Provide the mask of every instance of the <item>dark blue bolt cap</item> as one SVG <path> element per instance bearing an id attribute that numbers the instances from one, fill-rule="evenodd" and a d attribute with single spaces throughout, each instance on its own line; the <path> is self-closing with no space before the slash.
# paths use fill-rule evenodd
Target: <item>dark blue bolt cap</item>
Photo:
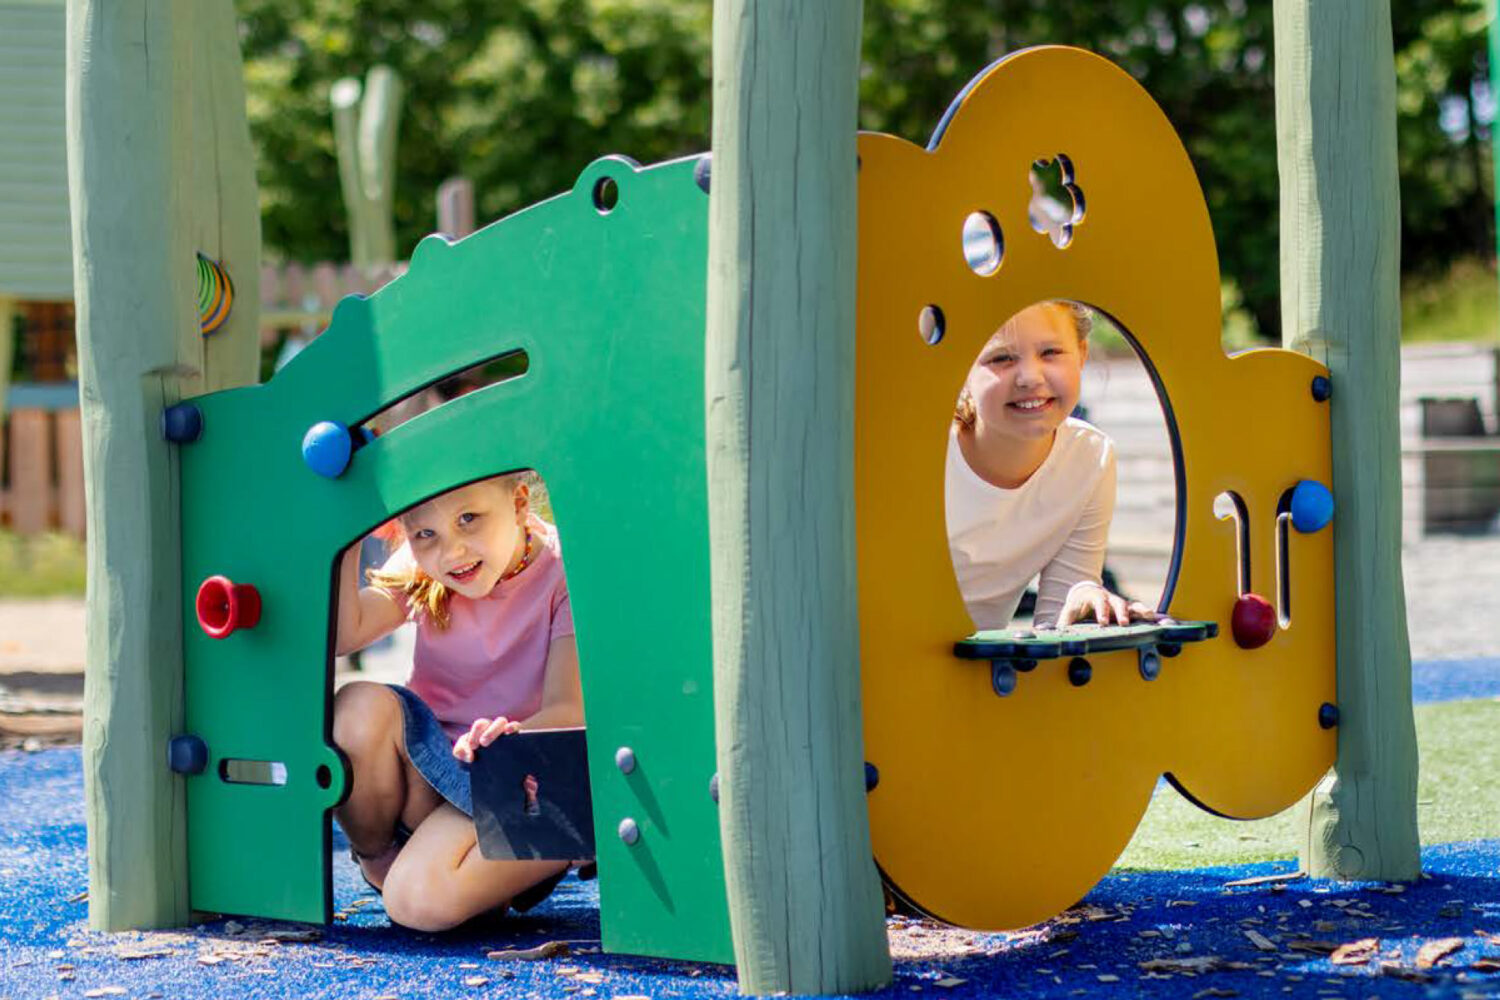
<path id="1" fill-rule="evenodd" d="M 178 403 L 164 409 L 161 418 L 161 431 L 164 438 L 168 441 L 181 444 L 196 441 L 201 434 L 203 424 L 201 412 L 197 406 L 191 403 Z"/>
<path id="2" fill-rule="evenodd" d="M 1076 687 L 1085 686 L 1092 678 L 1092 667 L 1088 660 L 1081 657 L 1076 657 L 1071 660 L 1068 669 L 1068 675 L 1071 684 Z"/>
<path id="3" fill-rule="evenodd" d="M 168 750 L 168 761 L 170 769 L 175 773 L 193 775 L 201 773 L 206 769 L 208 760 L 208 750 L 204 741 L 195 735 L 180 735 L 170 739 Z"/>

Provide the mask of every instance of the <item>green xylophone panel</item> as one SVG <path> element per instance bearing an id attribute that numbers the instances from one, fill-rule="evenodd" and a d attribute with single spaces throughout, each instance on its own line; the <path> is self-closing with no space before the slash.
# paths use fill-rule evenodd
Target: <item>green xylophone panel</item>
<path id="1" fill-rule="evenodd" d="M 187 729 L 207 741 L 210 767 L 187 780 L 192 906 L 202 910 L 312 921 L 331 918 L 330 811 L 345 792 L 349 774 L 331 743 L 331 603 L 336 555 L 352 540 L 410 505 L 468 481 L 521 468 L 536 469 L 548 487 L 563 546 L 581 661 L 599 866 L 604 946 L 613 951 L 727 962 L 732 956 L 716 808 L 708 792 L 714 761 L 703 384 L 707 196 L 695 182 L 692 158 L 645 168 L 612 156 L 589 165 L 571 191 L 502 220 L 455 244 L 433 236 L 416 247 L 408 273 L 369 297 L 341 301 L 329 328 L 266 385 L 202 396 L 203 435 L 181 449 Z M 305 465 L 299 448 L 306 429 L 324 419 L 357 426 L 381 409 L 453 372 L 517 350 L 528 356 L 525 375 L 475 391 L 422 414 L 357 450 L 339 479 L 323 478 Z M 259 588 L 264 608 L 259 626 L 215 641 L 197 627 L 191 603 L 201 581 L 215 574 Z M 259 786 L 226 782 L 220 764 L 229 758 L 281 763 L 284 784 Z M 606 177 L 619 186 L 615 207 L 601 211 L 593 193 Z M 618 747 L 632 747 L 638 766 L 627 777 L 613 763 Z M 641 839 L 627 847 L 616 832 L 623 818 L 635 819 Z"/>

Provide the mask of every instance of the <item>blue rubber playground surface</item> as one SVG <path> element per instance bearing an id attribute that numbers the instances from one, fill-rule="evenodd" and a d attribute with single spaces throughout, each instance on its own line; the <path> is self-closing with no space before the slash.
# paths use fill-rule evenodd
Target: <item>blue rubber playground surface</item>
<path id="1" fill-rule="evenodd" d="M 600 954 L 596 883 L 570 880 L 536 910 L 434 937 L 395 929 L 350 862 L 335 832 L 335 924 L 325 927 L 230 919 L 167 932 L 103 935 L 87 930 L 87 880 L 81 756 L 78 748 L 0 753 L 0 1000 L 55 997 L 218 998 L 298 997 L 313 998 L 482 997 L 515 998 L 730 997 L 737 993 L 731 968 Z M 1430 846 L 1423 851 L 1424 878 L 1408 886 L 1336 884 L 1296 877 L 1294 861 L 1164 872 L 1116 872 L 1070 912 L 1027 931 L 985 935 L 897 917 L 889 921 L 896 980 L 875 996 L 1006 997 L 1352 997 L 1500 997 L 1500 839 Z M 1500 660 L 1418 665 L 1416 701 L 1500 697 Z M 549 958 L 496 956 L 550 944 Z M 1272 880 L 1233 886 L 1237 880 L 1271 876 Z"/>

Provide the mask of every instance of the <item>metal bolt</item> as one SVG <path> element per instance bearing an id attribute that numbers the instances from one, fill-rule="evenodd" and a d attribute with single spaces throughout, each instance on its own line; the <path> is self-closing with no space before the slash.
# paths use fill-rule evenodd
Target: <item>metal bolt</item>
<path id="1" fill-rule="evenodd" d="M 634 845 L 640 839 L 640 831 L 636 821 L 629 817 L 625 817 L 620 823 L 617 831 L 620 838 L 626 845 Z"/>
<path id="2" fill-rule="evenodd" d="M 636 759 L 633 751 L 629 746 L 618 748 L 614 758 L 617 767 L 624 774 L 628 775 L 634 772 L 636 765 Z"/>
<path id="3" fill-rule="evenodd" d="M 1143 679 L 1147 681 L 1153 681 L 1159 676 L 1161 668 L 1161 660 L 1156 649 L 1149 647 L 1142 647 L 1139 651 L 1138 668 Z"/>
<path id="4" fill-rule="evenodd" d="M 1092 676 L 1092 667 L 1088 660 L 1081 657 L 1076 657 L 1069 662 L 1068 675 L 1071 684 L 1077 688 L 1088 684 Z"/>
<path id="5" fill-rule="evenodd" d="M 1008 660 L 993 660 L 992 665 L 992 688 L 995 694 L 1002 697 L 1007 696 L 1013 692 L 1017 683 L 1016 671 Z"/>

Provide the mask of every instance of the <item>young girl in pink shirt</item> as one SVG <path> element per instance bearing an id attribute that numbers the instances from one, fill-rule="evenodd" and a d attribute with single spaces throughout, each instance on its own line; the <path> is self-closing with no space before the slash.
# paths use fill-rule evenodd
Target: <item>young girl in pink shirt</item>
<path id="1" fill-rule="evenodd" d="M 407 687 L 356 681 L 339 690 L 334 703 L 334 741 L 350 760 L 353 778 L 350 796 L 335 812 L 366 879 L 381 892 L 391 921 L 417 930 L 438 931 L 508 904 L 521 909 L 545 895 L 569 867 L 558 861 L 489 861 L 479 854 L 467 770 L 476 749 L 517 730 L 582 726 L 584 720 L 578 664 L 567 589 L 556 531 L 532 513 L 526 473 L 477 481 L 408 510 L 396 521 L 403 544 L 363 587 L 358 578 L 358 546 L 351 546 L 341 563 L 336 648 L 339 655 L 362 648 L 410 620 L 418 625 L 413 670 Z"/>

